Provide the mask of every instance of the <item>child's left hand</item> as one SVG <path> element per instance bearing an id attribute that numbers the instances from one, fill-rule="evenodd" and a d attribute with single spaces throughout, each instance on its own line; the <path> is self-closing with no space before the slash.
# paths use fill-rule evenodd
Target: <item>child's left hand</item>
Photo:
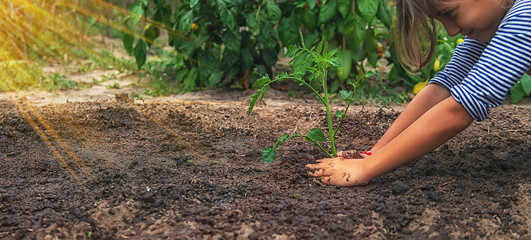
<path id="1" fill-rule="evenodd" d="M 311 177 L 320 178 L 323 183 L 327 185 L 348 186 L 356 186 L 368 184 L 371 179 L 368 176 L 365 163 L 367 159 L 345 159 L 341 157 L 335 158 L 328 158 L 317 161 L 317 164 L 307 164 L 306 167 L 315 171 L 307 173 Z"/>
<path id="2" fill-rule="evenodd" d="M 337 156 L 346 159 L 359 159 L 368 157 L 371 153 L 368 151 L 362 152 L 364 153 L 359 153 L 358 151 L 354 150 L 346 150 L 348 151 L 343 151 L 337 152 Z M 369 152 L 370 154 L 368 154 Z"/>

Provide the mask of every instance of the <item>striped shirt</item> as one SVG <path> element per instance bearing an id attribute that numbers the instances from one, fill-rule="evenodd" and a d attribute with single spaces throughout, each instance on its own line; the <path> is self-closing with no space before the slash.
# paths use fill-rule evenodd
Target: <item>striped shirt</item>
<path id="1" fill-rule="evenodd" d="M 464 42 L 459 44 L 446 68 L 435 76 L 430 82 L 440 84 L 449 90 L 456 101 L 462 104 L 475 120 L 480 121 L 486 119 L 489 113 L 489 108 L 498 106 L 503 102 L 512 86 L 531 68 L 531 0 L 516 0 L 514 4 L 504 17 L 495 35 L 488 44 L 475 39 L 466 38 Z"/>

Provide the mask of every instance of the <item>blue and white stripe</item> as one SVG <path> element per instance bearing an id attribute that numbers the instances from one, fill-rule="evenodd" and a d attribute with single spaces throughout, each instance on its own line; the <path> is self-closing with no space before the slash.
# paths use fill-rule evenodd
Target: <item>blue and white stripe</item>
<path id="1" fill-rule="evenodd" d="M 465 42 L 459 45 L 446 68 L 431 80 L 430 83 L 437 83 L 449 89 L 453 97 L 464 106 L 475 120 L 481 121 L 487 118 L 489 112 L 489 108 L 499 106 L 506 97 L 510 89 L 531 67 L 531 0 L 517 0 L 504 18 L 491 42 L 487 44 L 474 39 L 465 39 Z"/>

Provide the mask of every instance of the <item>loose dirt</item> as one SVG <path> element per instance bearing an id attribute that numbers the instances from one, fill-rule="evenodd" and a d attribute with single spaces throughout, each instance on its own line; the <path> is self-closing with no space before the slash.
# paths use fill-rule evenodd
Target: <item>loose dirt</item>
<path id="1" fill-rule="evenodd" d="M 316 147 L 303 141 L 291 140 L 279 148 L 279 161 L 265 165 L 261 162 L 261 151 L 285 132 L 306 132 L 315 126 L 326 128 L 324 109 L 312 99 L 288 98 L 286 93 L 272 90 L 251 116 L 247 116 L 248 101 L 253 91 L 222 91 L 218 90 L 134 101 L 118 93 L 111 92 L 82 99 L 66 101 L 63 92 L 43 98 L 31 93 L 20 95 L 4 94 L 0 96 L 0 231 L 1 239 L 324 239 L 464 239 L 529 239 L 531 226 L 531 106 L 504 105 L 492 110 L 489 120 L 474 123 L 465 131 L 433 152 L 403 167 L 375 179 L 367 186 L 350 188 L 324 187 L 308 178 L 305 165 L 325 156 Z M 338 139 L 338 149 L 352 149 L 365 150 L 375 143 L 404 107 L 380 108 L 373 106 L 353 106 L 350 110 Z"/>

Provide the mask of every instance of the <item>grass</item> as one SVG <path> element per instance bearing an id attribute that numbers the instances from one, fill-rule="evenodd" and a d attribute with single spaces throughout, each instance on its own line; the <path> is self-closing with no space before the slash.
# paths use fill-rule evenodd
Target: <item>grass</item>
<path id="1" fill-rule="evenodd" d="M 82 86 L 76 82 L 69 80 L 65 77 L 65 75 L 58 73 L 51 73 L 53 74 L 48 74 L 43 77 L 40 82 L 40 86 L 45 89 L 49 91 L 56 90 L 65 90 L 78 89 Z"/>

